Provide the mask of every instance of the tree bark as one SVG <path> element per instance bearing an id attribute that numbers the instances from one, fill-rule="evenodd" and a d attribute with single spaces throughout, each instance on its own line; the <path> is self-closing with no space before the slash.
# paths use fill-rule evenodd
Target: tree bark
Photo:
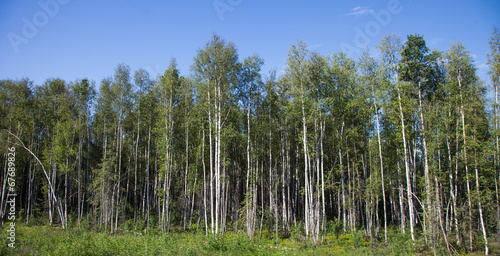
<path id="1" fill-rule="evenodd" d="M 413 204 L 412 185 L 411 186 L 410 169 L 408 159 L 408 154 L 406 138 L 406 134 L 403 110 L 400 90 L 399 83 L 399 79 L 396 73 L 396 82 L 398 98 L 400 116 L 402 132 L 404 152 L 405 158 L 405 166 L 407 185 L 407 198 L 408 202 L 409 214 L 410 229 L 412 241 L 415 241 L 414 232 L 414 226 L 413 228 L 414 223 L 413 208 L 414 208 Z"/>

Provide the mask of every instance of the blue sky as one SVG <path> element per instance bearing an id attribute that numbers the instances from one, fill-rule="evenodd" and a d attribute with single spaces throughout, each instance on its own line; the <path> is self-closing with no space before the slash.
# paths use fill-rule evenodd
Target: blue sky
<path id="1" fill-rule="evenodd" d="M 203 48 L 214 32 L 235 43 L 241 60 L 257 52 L 265 61 L 264 74 L 273 69 L 282 72 L 290 45 L 302 40 L 307 43 L 310 49 L 326 55 L 345 50 L 355 59 L 363 49 L 371 49 L 373 55 L 378 54 L 373 50 L 382 35 L 393 33 L 401 36 L 404 41 L 407 35 L 417 33 L 423 35 L 429 48 L 446 51 L 452 42 L 460 40 L 474 56 L 480 77 L 488 82 L 486 56 L 489 51 L 488 42 L 493 26 L 500 26 L 500 0 L 476 1 L 447 0 L 443 1 L 405 0 L 361 1 L 323 1 L 229 0 L 122 1 L 112 0 L 50 0 L 28 1 L 2 0 L 0 4 L 0 79 L 18 79 L 27 77 L 39 86 L 48 78 L 61 78 L 67 81 L 88 78 L 95 81 L 97 86 L 103 78 L 112 76 L 118 63 L 129 64 L 133 72 L 140 68 L 146 69 L 153 77 L 158 73 L 163 73 L 172 57 L 176 58 L 182 75 L 189 75 L 191 65 L 198 49 Z"/>

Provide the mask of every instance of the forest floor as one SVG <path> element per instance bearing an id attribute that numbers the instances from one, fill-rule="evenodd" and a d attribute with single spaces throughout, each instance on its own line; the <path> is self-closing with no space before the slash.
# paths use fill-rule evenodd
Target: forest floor
<path id="1" fill-rule="evenodd" d="M 417 240 L 414 245 L 407 235 L 400 235 L 396 232 L 390 232 L 388 242 L 374 240 L 364 236 L 362 232 L 334 235 L 328 233 L 321 245 L 315 245 L 311 242 L 305 240 L 301 235 L 293 234 L 288 238 L 280 238 L 276 244 L 276 238 L 267 231 L 257 232 L 255 239 L 249 239 L 244 233 L 228 232 L 218 237 L 210 235 L 206 236 L 203 232 L 188 232 L 172 231 L 168 234 L 161 234 L 157 232 L 150 232 L 146 235 L 140 232 L 121 230 L 113 234 L 101 233 L 87 229 L 71 228 L 64 230 L 58 227 L 42 225 L 38 226 L 16 226 L 15 237 L 15 249 L 8 246 L 11 242 L 6 237 L 8 225 L 3 225 L 1 238 L 6 241 L 0 243 L 0 255 L 241 255 L 357 255 L 434 255 L 434 252 L 421 241 Z M 436 249 L 437 255 L 449 255 L 445 246 Z M 462 253 L 455 251 L 460 255 L 482 255 L 480 251 L 473 254 Z"/>

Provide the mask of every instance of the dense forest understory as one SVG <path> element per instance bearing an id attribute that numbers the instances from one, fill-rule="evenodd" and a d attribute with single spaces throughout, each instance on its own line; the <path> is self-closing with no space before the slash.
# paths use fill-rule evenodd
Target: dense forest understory
<path id="1" fill-rule="evenodd" d="M 500 156 L 498 96 L 500 81 L 500 32 L 495 27 L 489 43 L 488 63 L 491 82 L 480 81 L 471 53 L 459 42 L 454 42 L 446 52 L 429 49 L 422 35 L 409 35 L 404 43 L 398 35 L 385 35 L 379 43 L 377 53 L 364 52 L 357 61 L 340 52 L 325 56 L 312 51 L 301 41 L 291 46 L 284 71 L 262 74 L 263 59 L 256 54 L 240 60 L 235 45 L 215 35 L 197 53 L 188 76 L 181 76 L 174 59 L 163 75 L 153 78 L 142 68 L 132 74 L 129 65 L 119 63 L 113 76 L 102 80 L 98 86 L 87 78 L 70 82 L 53 77 L 40 86 L 28 80 L 0 80 L 0 107 L 1 221 L 3 230 L 8 230 L 15 216 L 18 246 L 38 246 L 38 250 L 60 250 L 56 247 L 42 247 L 32 233 L 37 232 L 70 248 L 86 248 L 78 237 L 95 237 L 104 247 L 112 245 L 119 252 L 130 250 L 147 253 L 141 246 L 147 244 L 163 248 L 173 241 L 193 245 L 192 254 L 223 254 L 233 246 L 245 254 L 278 254 L 284 251 L 263 252 L 261 246 L 287 247 L 286 241 L 297 241 L 309 254 L 328 253 L 326 248 L 345 246 L 344 252 L 357 254 L 377 251 L 382 254 L 417 253 L 453 254 L 458 253 L 500 254 Z M 1 243 L 3 253 L 8 251 L 9 240 Z M 492 92 L 493 100 L 487 101 L 488 87 Z M 414 248 L 409 251 L 396 251 L 401 247 Z M 158 251 L 162 254 L 179 254 L 173 251 Z M 135 238 L 142 241 L 131 247 Z M 177 245 L 178 252 L 188 248 Z M 100 233 L 113 234 L 103 238 Z M 10 207 L 15 197 L 15 209 Z"/>

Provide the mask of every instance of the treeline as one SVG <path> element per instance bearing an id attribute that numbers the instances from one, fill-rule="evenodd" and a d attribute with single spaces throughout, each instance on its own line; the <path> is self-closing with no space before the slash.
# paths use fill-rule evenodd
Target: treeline
<path id="1" fill-rule="evenodd" d="M 133 72 L 124 64 L 117 65 L 114 76 L 102 80 L 99 85 L 86 79 L 70 82 L 50 78 L 42 85 L 35 86 L 29 79 L 0 81 L 2 223 L 6 221 L 8 147 L 16 146 L 16 211 L 18 218 L 28 223 L 34 219 L 46 219 L 52 225 L 78 225 L 84 221 L 102 230 L 114 231 L 123 226 L 158 228 L 168 233 L 172 227 L 183 230 L 198 229 L 214 234 L 242 230 L 251 237 L 264 229 L 286 238 L 294 229 L 318 244 L 323 240 L 328 228 L 335 227 L 338 232 L 362 230 L 367 235 L 387 241 L 388 228 L 411 234 L 411 240 L 423 239 L 430 248 L 444 246 L 450 251 L 458 247 L 472 251 L 483 247 L 488 252 L 488 239 L 500 232 L 500 210 L 498 184 L 500 176 L 498 92 L 500 69 L 500 35 L 496 27 L 489 43 L 491 52 L 488 56 L 494 104 L 486 101 L 487 86 L 477 77 L 477 68 L 469 51 L 459 42 L 453 43 L 447 52 L 430 50 L 421 35 L 409 35 L 405 43 L 396 35 L 384 36 L 378 45 L 379 57 L 375 58 L 366 52 L 357 61 L 341 53 L 322 55 L 310 51 L 303 41 L 291 46 L 284 75 L 262 74 L 263 61 L 257 54 L 240 60 L 235 45 L 214 35 L 204 48 L 198 50 L 189 76 L 181 76 L 174 59 L 163 75 L 153 79 L 143 68 Z"/>

